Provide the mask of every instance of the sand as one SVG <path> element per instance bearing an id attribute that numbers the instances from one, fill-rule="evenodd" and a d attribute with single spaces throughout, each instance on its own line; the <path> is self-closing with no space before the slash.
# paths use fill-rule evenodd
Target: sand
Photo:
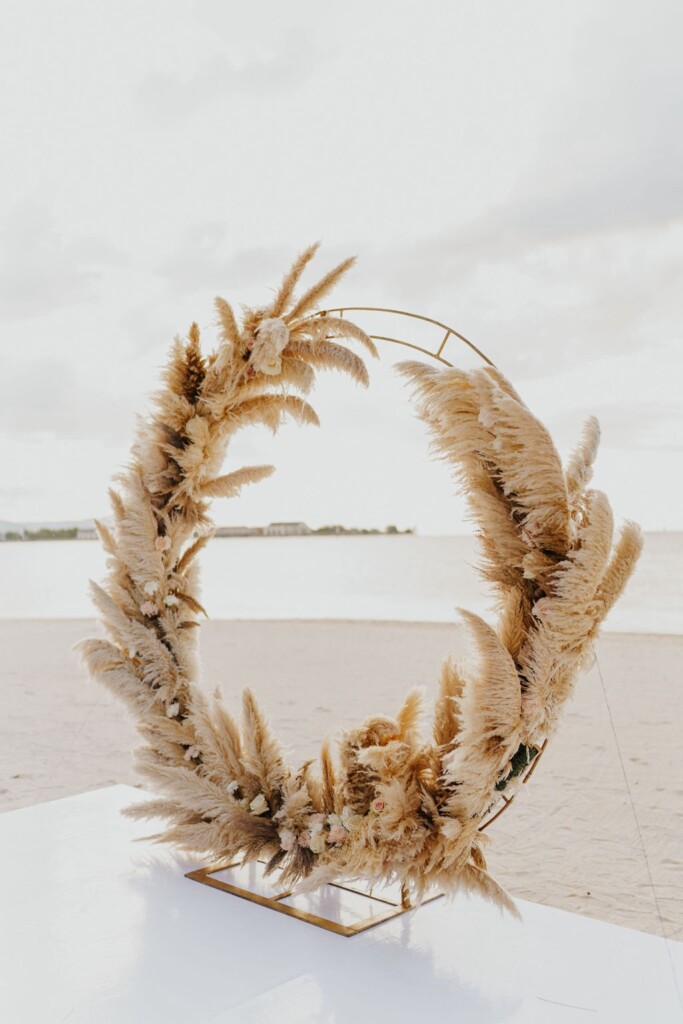
<path id="1" fill-rule="evenodd" d="M 559 730 L 524 793 L 490 830 L 489 866 L 513 895 L 679 940 L 683 938 L 683 784 L 678 763 L 683 721 L 683 691 L 679 679 L 683 653 L 683 636 L 605 634 L 596 647 L 610 709 L 596 667 L 582 677 Z M 456 626 L 369 622 L 277 622 L 211 621 L 202 628 L 201 645 L 207 689 L 220 684 L 230 699 L 248 685 L 254 689 L 295 761 L 315 755 L 321 739 L 373 712 L 392 713 L 409 687 L 424 684 L 431 699 L 435 691 L 439 665 L 446 652 L 462 650 L 463 636 Z M 0 731 L 0 812 L 121 782 L 136 784 L 129 757 L 137 736 L 122 707 L 99 685 L 88 680 L 70 647 L 79 638 L 99 631 L 93 622 L 81 620 L 0 621 L 2 724 Z"/>

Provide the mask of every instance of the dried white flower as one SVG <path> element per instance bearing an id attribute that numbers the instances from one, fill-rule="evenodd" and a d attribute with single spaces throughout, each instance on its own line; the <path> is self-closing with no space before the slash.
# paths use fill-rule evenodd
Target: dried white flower
<path id="1" fill-rule="evenodd" d="M 166 713 L 167 717 L 172 718 L 178 715 L 180 710 L 180 706 L 178 702 L 174 701 L 173 703 L 167 706 Z"/>
<path id="2" fill-rule="evenodd" d="M 313 829 L 309 830 L 309 847 L 313 853 L 320 854 L 326 849 L 327 842 L 325 833 L 321 829 Z"/>
<path id="3" fill-rule="evenodd" d="M 341 824 L 336 824 L 331 827 L 327 837 L 327 842 L 332 845 L 337 846 L 341 846 L 345 841 L 349 833 Z"/>
<path id="4" fill-rule="evenodd" d="M 164 604 L 169 607 L 176 606 L 180 604 L 179 598 L 175 594 L 170 594 L 164 599 Z"/>
<path id="5" fill-rule="evenodd" d="M 289 330 L 285 322 L 280 318 L 266 318 L 260 322 L 252 352 L 250 364 L 254 369 L 267 375 L 279 375 L 282 369 L 281 355 L 289 341 Z"/>
<path id="6" fill-rule="evenodd" d="M 253 799 L 249 805 L 249 809 L 253 814 L 258 815 L 266 813 L 269 809 L 269 805 L 263 793 L 260 793 Z"/>
<path id="7" fill-rule="evenodd" d="M 284 828 L 279 834 L 281 849 L 288 852 L 292 850 L 296 843 L 296 834 L 290 829 Z"/>
<path id="8" fill-rule="evenodd" d="M 356 813 L 353 810 L 350 806 L 343 806 L 342 813 L 339 823 L 349 832 L 357 832 L 360 828 L 363 822 L 363 816 Z"/>
<path id="9" fill-rule="evenodd" d="M 146 594 L 152 596 L 159 589 L 159 585 L 158 581 L 153 580 L 149 580 L 143 585 L 143 589 Z"/>
<path id="10" fill-rule="evenodd" d="M 232 780 L 227 786 L 227 791 L 230 795 L 234 795 L 239 787 L 239 782 L 236 780 Z"/>

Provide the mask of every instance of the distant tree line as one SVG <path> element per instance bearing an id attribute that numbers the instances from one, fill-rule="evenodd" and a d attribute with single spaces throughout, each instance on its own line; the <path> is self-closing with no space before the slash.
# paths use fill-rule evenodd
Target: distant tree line
<path id="1" fill-rule="evenodd" d="M 56 540 L 77 539 L 77 527 L 57 529 L 49 528 L 43 528 L 33 531 L 25 529 L 21 532 L 13 531 L 7 531 L 4 535 L 5 541 L 15 541 Z"/>

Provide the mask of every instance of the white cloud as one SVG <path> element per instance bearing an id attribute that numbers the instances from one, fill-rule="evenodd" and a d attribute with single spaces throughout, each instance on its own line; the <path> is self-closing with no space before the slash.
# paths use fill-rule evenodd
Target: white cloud
<path id="1" fill-rule="evenodd" d="M 225 223 L 209 222 L 189 224 L 183 227 L 176 249 L 157 264 L 155 270 L 168 284 L 171 289 L 192 292 L 210 287 L 211 283 L 219 284 L 229 292 L 241 287 L 253 287 L 259 281 L 277 281 L 282 273 L 282 268 L 291 261 L 291 253 L 286 251 L 285 247 L 252 247 L 235 249 Z"/>
<path id="2" fill-rule="evenodd" d="M 50 208 L 43 202 L 24 200 L 10 207 L 2 218 L 0 226 L 0 307 L 3 319 L 37 316 L 66 306 L 96 301 L 97 287 L 102 278 L 101 268 L 125 265 L 126 257 L 115 245 L 93 235 L 77 235 L 69 239 L 56 228 Z"/>
<path id="3" fill-rule="evenodd" d="M 286 93 L 312 80 L 320 61 L 334 50 L 332 40 L 314 46 L 308 32 L 291 31 L 282 34 L 270 45 L 262 39 L 259 46 L 249 46 L 247 50 L 233 46 L 200 57 L 192 70 L 153 70 L 144 75 L 135 87 L 135 97 L 149 122 L 158 126 L 168 126 L 189 117 L 203 108 L 216 106 L 226 99 L 239 102 L 246 96 L 264 96 Z M 263 139 L 263 157 L 269 159 L 267 140 Z"/>

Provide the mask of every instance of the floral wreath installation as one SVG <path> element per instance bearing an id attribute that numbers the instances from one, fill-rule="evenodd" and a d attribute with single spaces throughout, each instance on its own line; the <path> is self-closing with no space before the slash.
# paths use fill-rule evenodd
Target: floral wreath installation
<path id="1" fill-rule="evenodd" d="M 260 422 L 275 432 L 285 415 L 303 423 L 318 424 L 316 413 L 300 394 L 309 393 L 317 369 L 338 369 L 367 386 L 365 362 L 339 340 L 356 343 L 376 357 L 372 338 L 346 318 L 319 309 L 319 304 L 355 261 L 346 259 L 296 300 L 294 292 L 317 244 L 300 254 L 268 307 L 244 310 L 240 327 L 227 301 L 215 299 L 221 342 L 212 354 L 201 353 L 199 327 L 193 323 L 185 340 L 176 337 L 151 416 L 139 421 L 131 462 L 110 492 L 114 526 L 96 525 L 109 559 L 105 585 L 90 584 L 107 636 L 84 639 L 77 646 L 90 671 L 130 707 L 145 744 L 135 752 L 137 769 L 160 796 L 126 809 L 131 818 L 163 818 L 168 826 L 156 839 L 224 860 L 266 861 L 265 873 L 279 872 L 279 882 L 302 893 L 339 879 L 402 884 L 402 892 L 418 904 L 434 886 L 444 893 L 473 890 L 515 912 L 513 901 L 485 869 L 485 830 L 529 776 L 555 728 L 579 671 L 592 663 L 592 641 L 633 571 L 643 543 L 639 526 L 627 519 L 613 542 L 613 516 L 606 494 L 588 487 L 599 440 L 599 423 L 591 416 L 564 468 L 550 435 L 499 370 L 489 364 L 471 371 L 410 361 L 397 365 L 412 387 L 435 450 L 451 467 L 475 521 L 482 558 L 479 572 L 495 591 L 498 619 L 496 630 L 474 613 L 459 609 L 477 653 L 473 663 L 444 662 L 429 739 L 421 731 L 421 690 L 412 690 L 395 717 L 375 716 L 341 735 L 337 757 L 325 741 L 318 761 L 291 768 L 250 690 L 244 691 L 240 724 L 228 713 L 219 690 L 210 697 L 200 690 L 196 632 L 201 614 L 196 557 L 213 534 L 208 505 L 272 474 L 272 466 L 250 466 L 220 475 L 229 440 L 241 427 Z"/>

